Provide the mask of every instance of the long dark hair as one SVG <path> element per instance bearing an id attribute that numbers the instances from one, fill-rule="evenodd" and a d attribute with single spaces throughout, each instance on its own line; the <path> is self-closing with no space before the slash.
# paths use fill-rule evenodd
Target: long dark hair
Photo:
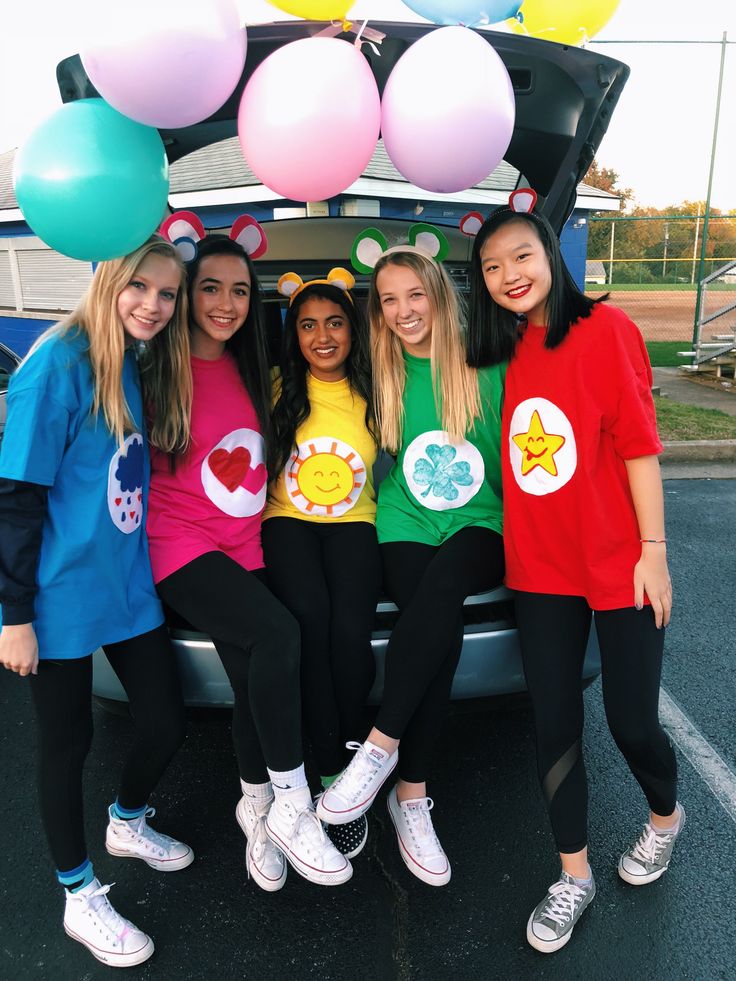
<path id="1" fill-rule="evenodd" d="M 192 317 L 192 294 L 202 261 L 210 256 L 229 255 L 242 259 L 248 269 L 251 285 L 249 311 L 244 324 L 225 344 L 225 348 L 233 357 L 244 385 L 253 403 L 267 450 L 270 446 L 272 429 L 270 412 L 271 394 L 269 360 L 264 311 L 258 279 L 252 262 L 242 246 L 224 235 L 216 234 L 208 236 L 199 243 L 196 257 L 187 264 L 189 308 Z"/>
<path id="2" fill-rule="evenodd" d="M 475 239 L 471 262 L 471 289 L 468 316 L 467 348 L 469 365 L 478 368 L 507 361 L 513 356 L 520 334 L 523 318 L 500 306 L 492 299 L 484 281 L 480 253 L 488 238 L 505 224 L 513 221 L 522 222 L 533 229 L 543 246 L 551 270 L 551 287 L 547 302 L 547 323 L 544 346 L 552 350 L 563 342 L 574 322 L 589 316 L 596 303 L 608 298 L 608 294 L 593 300 L 581 293 L 565 265 L 557 236 L 545 217 L 535 212 L 531 215 L 515 212 L 505 206 L 492 213 L 482 226 Z"/>
<path id="3" fill-rule="evenodd" d="M 301 305 L 308 299 L 319 298 L 331 301 L 338 305 L 345 315 L 351 331 L 351 348 L 346 363 L 346 378 L 352 391 L 366 401 L 365 424 L 372 436 L 376 439 L 371 397 L 371 373 L 367 329 L 364 318 L 343 289 L 324 283 L 314 283 L 303 288 L 294 299 L 285 316 L 280 362 L 281 378 L 280 393 L 272 414 L 272 440 L 269 471 L 274 477 L 281 471 L 296 448 L 296 434 L 299 427 L 309 416 L 311 409 L 307 392 L 308 363 L 301 352 L 297 336 L 297 320 Z"/>

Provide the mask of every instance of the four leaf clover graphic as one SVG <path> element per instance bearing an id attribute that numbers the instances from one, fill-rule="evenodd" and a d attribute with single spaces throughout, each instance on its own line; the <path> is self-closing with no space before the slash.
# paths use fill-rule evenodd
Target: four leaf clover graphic
<path id="1" fill-rule="evenodd" d="M 430 459 L 421 458 L 416 461 L 413 476 L 415 483 L 426 488 L 421 497 L 426 497 L 431 493 L 436 497 L 451 501 L 457 500 L 459 493 L 455 485 L 470 486 L 473 482 L 469 463 L 465 461 L 453 462 L 457 453 L 456 447 L 446 445 L 428 444 L 425 455 Z"/>

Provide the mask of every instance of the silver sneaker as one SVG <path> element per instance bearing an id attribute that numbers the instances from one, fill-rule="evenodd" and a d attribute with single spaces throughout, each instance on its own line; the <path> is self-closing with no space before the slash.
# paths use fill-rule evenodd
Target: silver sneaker
<path id="1" fill-rule="evenodd" d="M 559 880 L 550 887 L 546 896 L 532 912 L 527 925 L 527 939 L 530 945 L 540 952 L 549 953 L 559 950 L 570 940 L 575 925 L 584 911 L 593 899 L 596 891 L 595 883 L 592 879 L 590 887 L 585 888 L 578 886 L 571 876 L 563 872 Z"/>
<path id="2" fill-rule="evenodd" d="M 345 824 L 356 820 L 369 809 L 382 785 L 394 770 L 398 762 L 398 750 L 391 754 L 382 754 L 372 751 L 367 751 L 364 744 L 356 742 L 347 742 L 346 747 L 355 751 L 353 758 L 340 775 L 320 797 L 317 806 L 317 813 L 320 820 L 329 825 Z"/>
<path id="3" fill-rule="evenodd" d="M 287 866 L 282 852 L 267 836 L 265 823 L 274 798 L 261 802 L 256 802 L 243 795 L 236 806 L 236 818 L 246 838 L 247 843 L 246 854 L 246 864 L 248 875 L 252 877 L 258 886 L 266 891 L 274 892 L 279 890 L 284 886 L 287 875 Z"/>
<path id="4" fill-rule="evenodd" d="M 676 807 L 679 812 L 679 824 L 677 832 L 668 834 L 659 832 L 649 823 L 646 824 L 640 838 L 620 857 L 618 865 L 618 874 L 626 882 L 633 885 L 647 884 L 660 878 L 668 868 L 675 841 L 685 823 L 685 811 L 679 802 Z"/>

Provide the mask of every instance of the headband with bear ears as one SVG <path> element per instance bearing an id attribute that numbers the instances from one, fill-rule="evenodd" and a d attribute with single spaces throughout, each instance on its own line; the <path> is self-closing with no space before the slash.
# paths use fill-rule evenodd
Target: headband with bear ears
<path id="1" fill-rule="evenodd" d="M 174 245 L 184 262 L 191 262 L 197 256 L 197 244 L 205 238 L 206 231 L 199 217 L 193 212 L 184 210 L 176 212 L 164 220 L 159 229 L 159 233 Z M 266 234 L 256 219 L 249 215 L 245 214 L 236 218 L 229 233 L 229 238 L 238 243 L 252 260 L 258 258 L 266 252 L 268 245 Z"/>
<path id="2" fill-rule="evenodd" d="M 355 280 L 352 274 L 346 269 L 342 267 L 335 267 L 329 271 L 326 279 L 315 279 L 304 282 L 299 275 L 293 272 L 287 272 L 280 277 L 277 284 L 277 289 L 280 294 L 289 298 L 290 307 L 298 294 L 307 287 L 317 284 L 329 285 L 344 291 L 350 302 L 354 302 L 349 290 L 355 285 Z"/>
<path id="3" fill-rule="evenodd" d="M 537 218 L 533 210 L 537 201 L 537 193 L 531 188 L 518 188 L 509 194 L 508 205 L 491 213 L 494 215 L 508 211 L 518 214 L 525 214 Z M 459 227 L 461 232 L 471 237 L 475 237 L 485 221 L 481 212 L 470 212 L 460 219 Z"/>
<path id="4" fill-rule="evenodd" d="M 357 236 L 353 243 L 351 255 L 351 262 L 354 268 L 361 273 L 370 274 L 381 257 L 396 252 L 416 252 L 439 263 L 444 260 L 449 251 L 449 244 L 444 234 L 435 226 L 425 223 L 415 223 L 409 230 L 408 243 L 388 247 L 388 241 L 378 228 L 367 228 Z"/>

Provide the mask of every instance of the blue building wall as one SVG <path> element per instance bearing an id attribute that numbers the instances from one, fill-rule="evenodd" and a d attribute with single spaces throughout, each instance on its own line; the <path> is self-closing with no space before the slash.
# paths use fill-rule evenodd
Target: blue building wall
<path id="1" fill-rule="evenodd" d="M 567 221 L 560 236 L 561 251 L 566 264 L 579 290 L 584 291 L 585 275 L 588 239 L 588 223 L 587 218 L 588 212 L 582 211 L 575 211 Z"/>
<path id="2" fill-rule="evenodd" d="M 37 336 L 43 332 L 46 328 L 57 322 L 56 320 L 34 319 L 21 318 L 8 315 L 0 314 L 0 341 L 20 356 L 24 356 Z"/>
<path id="3" fill-rule="evenodd" d="M 396 199 L 381 199 L 381 213 L 383 217 L 433 222 L 439 225 L 457 225 L 461 217 L 474 209 L 485 215 L 489 210 L 486 205 L 455 205 L 442 202 L 426 202 L 419 217 L 415 212 L 415 206 L 411 201 Z M 563 257 L 574 280 L 580 289 L 584 289 L 588 234 L 587 211 L 575 211 L 562 230 L 560 240 Z M 23 357 L 36 337 L 55 321 L 43 319 L 26 319 L 0 313 L 0 341 Z M 200 208 L 197 212 L 206 228 L 227 227 L 242 213 L 247 212 L 261 222 L 273 219 L 273 204 L 265 205 L 249 205 Z M 0 237 L 14 237 L 33 234 L 27 225 L 20 222 L 0 228 Z M 342 199 L 336 198 L 329 201 L 330 215 L 338 215 Z M 278 201 L 277 207 L 304 207 L 303 203 Z"/>

